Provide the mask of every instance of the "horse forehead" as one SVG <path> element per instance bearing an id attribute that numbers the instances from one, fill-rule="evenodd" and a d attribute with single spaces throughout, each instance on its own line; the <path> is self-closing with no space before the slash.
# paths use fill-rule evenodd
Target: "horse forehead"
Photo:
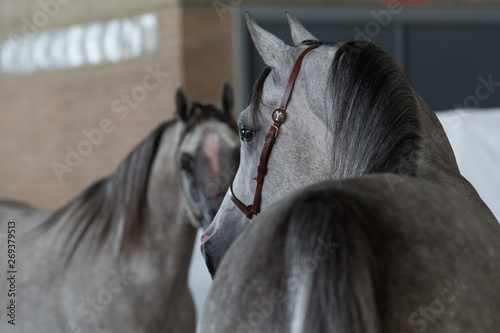
<path id="1" fill-rule="evenodd" d="M 200 148 L 204 151 L 208 151 L 212 152 L 216 149 L 218 151 L 221 146 L 226 146 L 230 148 L 236 148 L 239 142 L 239 139 L 236 133 L 225 123 L 215 120 L 208 120 L 197 126 L 191 131 L 187 133 L 180 147 L 180 151 L 194 155 L 198 152 Z"/>
<path id="2" fill-rule="evenodd" d="M 303 61 L 301 68 L 297 77 L 295 86 L 293 91 L 292 96 L 298 92 L 297 88 L 306 86 L 310 89 L 317 89 L 324 93 L 324 87 L 328 80 L 331 64 L 338 47 L 325 45 L 307 54 Z M 271 103 L 276 104 L 276 100 L 280 102 L 292 71 L 294 63 L 278 68 L 273 69 L 264 83 L 262 99 L 264 103 L 269 104 Z M 297 53 L 296 59 L 303 49 L 292 51 Z M 311 91 L 304 91 L 305 94 Z"/>
<path id="3" fill-rule="evenodd" d="M 298 75 L 294 92 L 297 92 L 298 88 L 310 98 L 315 97 L 325 96 L 326 91 L 325 90 L 330 75 L 331 67 L 336 52 L 338 48 L 333 46 L 328 46 L 326 45 L 317 49 L 306 55 Z"/>
<path id="4" fill-rule="evenodd" d="M 313 82 L 318 82 L 318 79 L 327 78 L 329 74 L 331 65 L 336 52 L 339 48 L 332 46 L 326 46 L 323 48 L 321 48 L 314 52 L 315 50 L 308 55 L 310 57 L 304 60 L 301 71 L 303 75 L 301 76 Z"/>

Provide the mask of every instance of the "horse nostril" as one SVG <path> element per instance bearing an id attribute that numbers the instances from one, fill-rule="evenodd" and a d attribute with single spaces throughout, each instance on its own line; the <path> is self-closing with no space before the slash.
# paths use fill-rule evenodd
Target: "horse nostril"
<path id="1" fill-rule="evenodd" d="M 215 222 L 215 226 L 213 226 L 213 228 L 211 223 L 206 229 L 201 238 L 201 243 L 204 244 L 210 240 L 215 234 L 218 230 L 220 225 L 220 219 L 218 218 Z"/>
<path id="2" fill-rule="evenodd" d="M 207 230 L 204 231 L 206 232 L 202 234 L 201 239 L 201 244 L 203 245 L 201 245 L 203 248 L 204 244 L 211 238 L 206 234 L 207 232 Z"/>

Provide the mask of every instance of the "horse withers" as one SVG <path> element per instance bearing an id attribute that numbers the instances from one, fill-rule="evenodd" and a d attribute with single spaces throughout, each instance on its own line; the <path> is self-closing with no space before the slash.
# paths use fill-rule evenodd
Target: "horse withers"
<path id="1" fill-rule="evenodd" d="M 240 116 L 241 162 L 233 184 L 214 220 L 204 236 L 204 255 L 214 280 L 203 318 L 203 332 L 491 332 L 498 332 L 500 301 L 500 225 L 474 189 L 460 174 L 451 147 L 437 118 L 420 96 L 411 88 L 403 74 L 386 53 L 369 41 L 320 42 L 289 14 L 289 21 L 295 46 L 291 47 L 261 28 L 247 15 L 247 24 L 256 47 L 268 67 L 255 84 L 251 104 Z M 278 112 L 287 114 L 285 122 Z"/>
<path id="2" fill-rule="evenodd" d="M 37 210 L 25 204 L 7 201 L 0 201 L 0 226 L 4 233 L 0 243 L 6 244 L 7 223 L 14 220 L 16 230 L 15 295 L 16 315 L 15 326 L 10 324 L 2 314 L 0 321 L 1 332 L 145 332 L 194 332 L 196 323 L 193 301 L 187 285 L 188 270 L 197 228 L 204 227 L 211 221 L 238 166 L 239 146 L 236 124 L 231 114 L 233 106 L 232 89 L 227 85 L 223 89 L 222 108 L 196 103 L 188 103 L 181 90 L 176 94 L 177 118 L 162 124 L 137 146 L 110 176 L 95 183 L 67 204 L 53 212 Z M 2 278 L 0 285 L 2 301 L 10 288 L 10 282 Z M 3 273 L 7 271 L 7 257 L 0 256 L 0 268 Z"/>

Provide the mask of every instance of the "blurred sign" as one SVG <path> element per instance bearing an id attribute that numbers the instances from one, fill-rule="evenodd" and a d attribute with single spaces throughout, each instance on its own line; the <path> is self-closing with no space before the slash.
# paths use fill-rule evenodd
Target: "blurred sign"
<path id="1" fill-rule="evenodd" d="M 86 25 L 77 25 L 62 29 L 42 31 L 38 33 L 25 33 L 21 35 L 9 34 L 7 39 L 1 43 L 1 69 L 3 73 L 12 74 L 20 74 L 38 71 L 71 68 L 87 65 L 96 65 L 104 63 L 114 63 L 124 60 L 133 59 L 156 52 L 158 48 L 159 32 L 158 16 L 154 14 L 145 14 L 131 18 L 117 19 L 102 23 L 98 22 Z M 30 31 L 38 31 L 34 25 Z M 31 27 L 23 27 L 23 33 Z M 29 22 L 25 24 L 33 24 Z"/>

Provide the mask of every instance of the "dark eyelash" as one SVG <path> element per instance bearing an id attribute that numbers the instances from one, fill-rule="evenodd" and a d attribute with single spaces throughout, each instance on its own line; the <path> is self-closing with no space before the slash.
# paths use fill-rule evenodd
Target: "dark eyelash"
<path id="1" fill-rule="evenodd" d="M 240 140 L 244 142 L 249 142 L 253 139 L 255 132 L 255 130 L 242 126 L 239 127 L 239 132 Z"/>

